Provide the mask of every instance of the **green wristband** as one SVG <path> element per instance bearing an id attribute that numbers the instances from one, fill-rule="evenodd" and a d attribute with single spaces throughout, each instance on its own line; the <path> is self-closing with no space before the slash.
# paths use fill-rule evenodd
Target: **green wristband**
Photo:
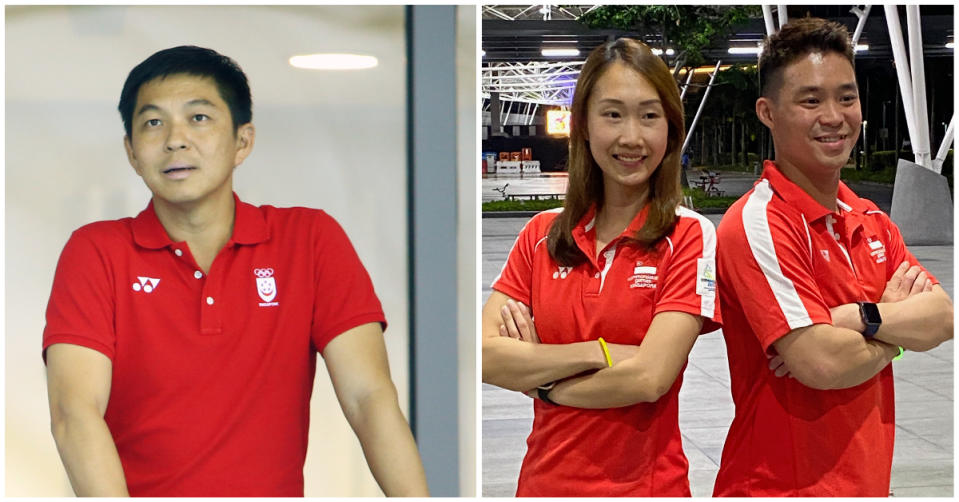
<path id="1" fill-rule="evenodd" d="M 894 361 L 901 359 L 903 357 L 904 351 L 903 347 L 899 346 L 899 354 L 892 359 Z"/>

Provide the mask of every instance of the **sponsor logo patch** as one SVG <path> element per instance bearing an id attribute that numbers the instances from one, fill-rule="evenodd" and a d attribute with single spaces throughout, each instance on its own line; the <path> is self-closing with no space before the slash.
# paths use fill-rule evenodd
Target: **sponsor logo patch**
<path id="1" fill-rule="evenodd" d="M 159 278 L 153 278 L 142 276 L 137 276 L 137 282 L 132 283 L 132 288 L 134 292 L 139 292 L 150 293 L 156 289 L 160 280 Z"/>
<path id="2" fill-rule="evenodd" d="M 716 276 L 714 260 L 710 259 L 701 258 L 697 260 L 697 269 L 696 292 L 699 296 L 714 298 L 716 293 Z"/>

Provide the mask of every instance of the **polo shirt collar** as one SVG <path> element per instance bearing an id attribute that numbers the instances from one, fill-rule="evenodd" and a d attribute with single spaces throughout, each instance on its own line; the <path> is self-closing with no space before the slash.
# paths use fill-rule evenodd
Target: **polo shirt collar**
<path id="1" fill-rule="evenodd" d="M 765 160 L 764 165 L 764 170 L 760 180 L 768 180 L 774 191 L 788 204 L 800 210 L 810 222 L 832 213 L 832 211 L 822 205 L 806 192 L 783 174 L 772 160 Z M 837 195 L 837 206 L 845 212 L 853 211 L 864 212 L 869 209 L 858 196 L 840 180 Z"/>
<path id="2" fill-rule="evenodd" d="M 270 236 L 268 225 L 261 211 L 255 206 L 242 202 L 234 191 L 235 215 L 233 233 L 227 244 L 256 244 L 268 240 Z M 147 207 L 132 221 L 132 229 L 134 241 L 142 247 L 150 249 L 161 249 L 175 244 L 170 238 L 156 215 L 152 198 Z"/>
<path id="3" fill-rule="evenodd" d="M 596 204 L 592 204 L 573 230 L 573 237 L 579 247 L 592 261 L 595 255 L 595 248 L 596 236 L 594 227 L 597 210 Z M 610 242 L 610 244 L 623 238 L 633 238 L 645 222 L 648 212 L 649 204 L 647 203 L 636 215 L 629 224 L 617 238 Z"/>

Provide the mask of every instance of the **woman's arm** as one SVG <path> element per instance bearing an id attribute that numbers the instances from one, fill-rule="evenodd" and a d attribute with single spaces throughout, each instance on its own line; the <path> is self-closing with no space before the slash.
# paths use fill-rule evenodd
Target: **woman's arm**
<path id="1" fill-rule="evenodd" d="M 482 381 L 507 389 L 524 392 L 542 385 L 587 371 L 608 367 L 598 341 L 564 344 L 540 344 L 528 310 L 503 293 L 494 290 L 484 306 L 482 314 Z M 638 349 L 632 346 L 611 344 L 610 348 L 616 357 L 627 358 Z"/>
<path id="2" fill-rule="evenodd" d="M 642 402 L 654 402 L 667 392 L 672 386 L 687 360 L 689 352 L 700 332 L 703 322 L 701 317 L 682 312 L 661 312 L 654 317 L 642 343 L 633 356 L 621 361 L 614 359 L 614 365 L 589 375 L 560 382 L 550 391 L 549 398 L 558 404 L 582 408 L 602 409 L 626 406 Z"/>

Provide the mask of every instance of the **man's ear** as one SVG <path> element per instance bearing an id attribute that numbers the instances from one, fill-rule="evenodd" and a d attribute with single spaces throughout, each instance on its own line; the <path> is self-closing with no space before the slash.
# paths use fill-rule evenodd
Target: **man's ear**
<path id="1" fill-rule="evenodd" d="M 238 127 L 236 134 L 236 152 L 234 162 L 234 167 L 240 165 L 252 151 L 254 145 L 255 133 L 255 129 L 251 121 Z"/>
<path id="2" fill-rule="evenodd" d="M 129 135 L 124 135 L 123 142 L 125 150 L 127 155 L 128 161 L 138 175 L 140 175 L 139 166 L 132 145 Z"/>
<path id="3" fill-rule="evenodd" d="M 775 105 L 768 97 L 761 97 L 757 99 L 755 107 L 757 117 L 765 126 L 771 130 L 774 128 L 774 123 L 772 109 Z"/>

